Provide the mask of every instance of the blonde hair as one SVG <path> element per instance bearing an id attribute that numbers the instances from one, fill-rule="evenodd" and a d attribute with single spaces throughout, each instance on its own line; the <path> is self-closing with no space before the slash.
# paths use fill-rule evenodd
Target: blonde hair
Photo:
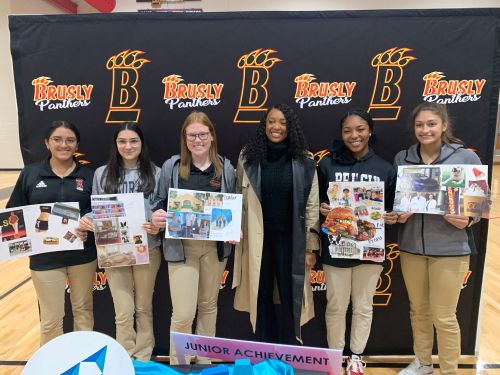
<path id="1" fill-rule="evenodd" d="M 207 126 L 213 139 L 210 147 L 209 154 L 210 161 L 214 166 L 216 178 L 222 175 L 223 166 L 221 161 L 219 158 L 217 148 L 217 140 L 214 126 L 208 116 L 203 112 L 193 111 L 186 118 L 181 129 L 180 142 L 180 162 L 179 175 L 183 180 L 187 180 L 189 176 L 192 160 L 191 153 L 187 146 L 186 128 L 191 124 L 198 123 Z"/>

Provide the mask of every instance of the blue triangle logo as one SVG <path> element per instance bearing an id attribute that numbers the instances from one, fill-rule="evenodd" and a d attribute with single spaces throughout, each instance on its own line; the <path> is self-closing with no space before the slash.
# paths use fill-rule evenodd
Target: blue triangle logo
<path id="1" fill-rule="evenodd" d="M 59 375 L 78 375 L 79 373 L 81 363 L 95 363 L 101 372 L 102 373 L 104 369 L 105 360 L 106 356 L 107 349 L 107 345 L 102 348 L 77 364 Z"/>

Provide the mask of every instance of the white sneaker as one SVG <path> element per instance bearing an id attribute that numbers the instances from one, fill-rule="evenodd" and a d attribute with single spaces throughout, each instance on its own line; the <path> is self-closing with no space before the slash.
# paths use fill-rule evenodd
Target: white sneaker
<path id="1" fill-rule="evenodd" d="M 352 356 L 347 359 L 346 375 L 359 375 L 363 374 L 363 370 L 366 365 L 362 360 L 360 356 L 356 355 L 353 354 Z"/>
<path id="2" fill-rule="evenodd" d="M 416 358 L 404 369 L 399 372 L 398 375 L 430 375 L 434 374 L 433 371 L 433 366 L 431 365 L 422 365 L 419 360 L 418 357 L 414 357 Z"/>

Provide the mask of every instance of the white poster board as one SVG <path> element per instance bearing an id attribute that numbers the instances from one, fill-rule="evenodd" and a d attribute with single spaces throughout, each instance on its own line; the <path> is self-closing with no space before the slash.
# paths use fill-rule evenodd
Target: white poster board
<path id="1" fill-rule="evenodd" d="M 444 215 L 445 214 L 452 214 L 475 217 L 489 218 L 490 195 L 488 185 L 488 165 L 451 165 L 412 165 L 398 166 L 394 211 Z"/>
<path id="2" fill-rule="evenodd" d="M 167 208 L 172 217 L 167 220 L 167 227 L 165 231 L 165 238 L 191 239 L 195 240 L 236 241 L 240 241 L 241 225 L 242 199 L 242 194 L 217 193 L 182 189 L 170 188 L 169 190 Z"/>
<path id="3" fill-rule="evenodd" d="M 327 234 L 330 243 L 329 252 L 332 258 L 356 259 L 383 262 L 385 258 L 385 225 L 383 217 L 384 209 L 384 182 L 330 182 L 327 192 L 331 209 L 320 229 Z"/>
<path id="4" fill-rule="evenodd" d="M 66 250 L 76 250 L 83 249 L 83 243 L 77 238 L 75 230 L 78 226 L 80 211 L 78 202 L 64 202 L 62 203 L 51 203 L 23 206 L 0 210 L 0 231 L 1 235 L 0 254 L 0 260 L 6 260 L 43 253 Z"/>
<path id="5" fill-rule="evenodd" d="M 97 256 L 99 267 L 104 268 L 136 265 L 149 263 L 149 252 L 147 234 L 142 225 L 146 222 L 146 218 L 143 193 L 131 193 L 123 194 L 92 195 L 91 200 L 95 239 L 97 250 Z"/>

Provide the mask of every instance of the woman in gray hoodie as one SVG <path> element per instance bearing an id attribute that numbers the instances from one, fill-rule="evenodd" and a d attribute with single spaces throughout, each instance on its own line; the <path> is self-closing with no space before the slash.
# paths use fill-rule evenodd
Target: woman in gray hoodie
<path id="1" fill-rule="evenodd" d="M 399 372 L 400 375 L 425 374 L 433 374 L 432 361 L 431 357 L 434 338 L 434 326 L 437 334 L 440 370 L 442 375 L 456 374 L 460 355 L 460 330 L 456 316 L 456 310 L 464 277 L 468 271 L 471 249 L 466 228 L 478 221 L 466 216 L 448 214 L 443 216 L 437 215 L 403 213 L 398 216 L 401 267 L 410 302 L 410 316 L 413 334 L 415 359 L 408 367 Z M 400 151 L 395 158 L 395 165 L 412 165 L 469 164 L 481 164 L 478 156 L 473 152 L 465 148 L 464 143 L 452 135 L 447 109 L 444 105 L 433 103 L 422 103 L 414 109 L 411 115 L 410 127 L 418 142 L 406 150 Z"/>
<path id="2" fill-rule="evenodd" d="M 153 329 L 152 300 L 156 278 L 159 268 L 161 259 L 159 229 L 153 226 L 149 221 L 142 225 L 148 234 L 149 258 L 149 264 L 105 268 L 108 282 L 114 302 L 116 327 L 116 339 L 127 351 L 131 358 L 146 362 L 150 360 L 155 341 Z M 98 168 L 94 174 L 92 194 L 106 194 L 143 192 L 146 215 L 151 217 L 151 206 L 157 192 L 160 173 L 160 168 L 153 164 L 149 157 L 149 153 L 142 131 L 136 123 L 125 122 L 115 132 L 113 144 L 107 164 Z M 80 222 L 80 228 L 87 230 L 93 230 L 91 216 L 84 216 Z M 136 328 L 134 330 L 134 314 Z"/>

